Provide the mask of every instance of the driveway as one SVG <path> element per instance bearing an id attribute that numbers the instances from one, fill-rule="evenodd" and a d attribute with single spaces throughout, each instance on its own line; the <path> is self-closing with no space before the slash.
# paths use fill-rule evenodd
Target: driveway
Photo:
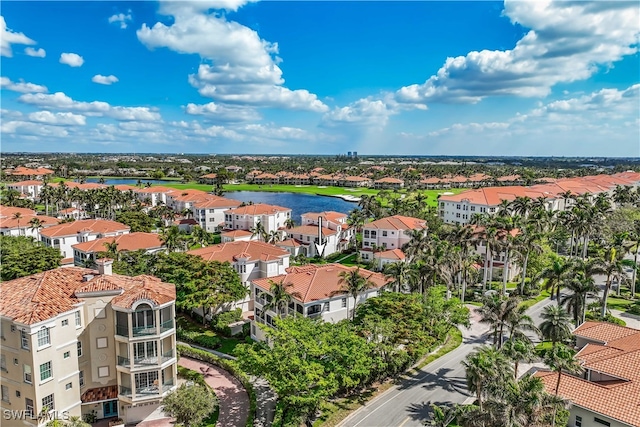
<path id="1" fill-rule="evenodd" d="M 203 362 L 183 356 L 181 356 L 178 362 L 179 365 L 192 370 L 203 373 L 206 383 L 214 390 L 219 401 L 220 409 L 217 427 L 242 427 L 246 425 L 250 408 L 249 398 L 247 392 L 239 381 L 228 372 L 219 367 Z"/>

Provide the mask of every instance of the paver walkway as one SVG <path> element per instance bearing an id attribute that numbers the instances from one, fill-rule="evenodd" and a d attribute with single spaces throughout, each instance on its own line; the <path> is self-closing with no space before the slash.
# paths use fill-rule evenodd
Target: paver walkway
<path id="1" fill-rule="evenodd" d="M 240 382 L 228 372 L 216 366 L 183 356 L 181 356 L 178 362 L 179 365 L 203 374 L 206 382 L 215 392 L 219 402 L 219 415 L 217 427 L 242 427 L 246 425 L 250 408 L 250 404 L 248 394 Z"/>

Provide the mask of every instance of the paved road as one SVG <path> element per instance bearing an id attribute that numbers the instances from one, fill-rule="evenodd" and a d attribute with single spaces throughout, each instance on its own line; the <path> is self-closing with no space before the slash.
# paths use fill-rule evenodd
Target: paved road
<path id="1" fill-rule="evenodd" d="M 461 361 L 478 346 L 488 342 L 488 328 L 478 322 L 478 316 L 472 312 L 472 325 L 470 329 L 463 331 L 463 344 L 456 349 L 426 366 L 417 373 L 393 387 L 351 415 L 340 424 L 341 427 L 402 427 L 423 426 L 429 415 L 431 403 L 441 404 L 462 403 L 470 397 L 466 389 L 465 373 Z M 528 312 L 537 324 L 540 322 L 540 315 L 545 306 L 557 303 L 546 299 L 531 307 Z"/>

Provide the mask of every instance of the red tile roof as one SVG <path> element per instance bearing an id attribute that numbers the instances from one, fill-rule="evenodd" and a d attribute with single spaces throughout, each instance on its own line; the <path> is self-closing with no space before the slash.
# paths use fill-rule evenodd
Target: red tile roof
<path id="1" fill-rule="evenodd" d="M 5 172 L 7 175 L 18 176 L 46 175 L 50 175 L 54 173 L 54 171 L 49 169 L 39 167 L 35 169 L 28 168 L 21 166 L 19 166 L 12 170 L 6 171 Z"/>
<path id="2" fill-rule="evenodd" d="M 10 229 L 17 228 L 19 224 L 21 229 L 27 229 L 32 226 L 28 223 L 35 218 L 41 221 L 43 227 L 53 226 L 59 224 L 59 220 L 53 217 L 41 215 L 36 215 L 36 211 L 26 208 L 9 207 L 0 205 L 0 228 L 5 229 Z M 22 216 L 18 219 L 14 219 L 14 214 L 18 213 Z"/>
<path id="3" fill-rule="evenodd" d="M 386 178 L 382 178 L 375 181 L 375 183 L 381 183 L 400 184 L 404 184 L 404 180 L 396 178 L 390 177 L 384 177 Z"/>
<path id="4" fill-rule="evenodd" d="M 339 264 L 325 264 L 323 265 L 310 265 L 298 267 L 291 267 L 287 269 L 287 274 L 261 279 L 254 280 L 253 284 L 266 291 L 269 291 L 271 282 L 280 283 L 291 283 L 293 286 L 286 291 L 292 295 L 297 294 L 300 296 L 293 298 L 304 303 L 331 298 L 344 290 L 341 280 L 340 273 L 352 271 L 357 267 L 349 267 Z M 381 273 L 375 273 L 364 269 L 360 269 L 360 275 L 370 280 L 373 284 L 372 289 L 378 289 L 384 286 L 389 280 L 384 277 Z"/>
<path id="5" fill-rule="evenodd" d="M 206 261 L 212 261 L 227 262 L 234 263 L 236 255 L 243 254 L 248 254 L 251 261 L 271 261 L 290 256 L 289 252 L 267 243 L 256 241 L 234 241 L 210 246 L 189 251 L 187 253 L 201 257 Z"/>
<path id="6" fill-rule="evenodd" d="M 73 245 L 72 248 L 87 253 L 106 251 L 106 244 L 115 242 L 117 245 L 118 251 L 134 251 L 144 249 L 153 249 L 162 247 L 163 244 L 158 234 L 154 233 L 134 232 L 135 233 L 125 234 L 113 237 L 106 237 Z"/>
<path id="7" fill-rule="evenodd" d="M 140 276 L 132 277 L 117 275 L 100 275 L 94 270 L 76 267 L 64 267 L 0 283 L 0 315 L 8 317 L 17 323 L 32 324 L 47 320 L 60 314 L 75 309 L 77 304 L 83 300 L 75 294 L 82 290 L 86 292 L 102 290 L 121 289 L 123 293 L 111 301 L 112 305 L 128 308 L 143 294 L 148 299 L 157 304 L 162 304 L 175 300 L 175 285 L 162 282 L 157 278 L 150 276 Z M 89 274 L 94 275 L 90 280 L 84 281 L 82 277 Z"/>
<path id="8" fill-rule="evenodd" d="M 426 220 L 398 215 L 394 215 L 371 222 L 364 225 L 364 229 L 369 229 L 398 230 L 427 229 Z"/>
<path id="9" fill-rule="evenodd" d="M 131 230 L 129 226 L 114 221 L 102 219 L 85 219 L 61 224 L 43 229 L 40 234 L 48 238 L 74 235 L 81 231 L 87 230 L 94 234 L 114 233 L 120 231 L 126 231 Z"/>
<path id="10" fill-rule="evenodd" d="M 10 187 L 23 186 L 40 186 L 44 185 L 43 181 L 33 180 L 27 180 L 25 181 L 15 182 L 6 184 Z"/>
<path id="11" fill-rule="evenodd" d="M 236 238 L 237 237 L 243 237 L 250 236 L 254 235 L 250 232 L 245 230 L 241 230 L 237 229 L 239 230 L 234 230 L 221 233 L 221 236 Z"/>
<path id="12" fill-rule="evenodd" d="M 288 235 L 299 234 L 306 235 L 317 236 L 318 232 L 318 226 L 314 225 L 302 225 L 285 230 Z M 333 230 L 322 226 L 322 232 L 323 236 L 328 236 L 335 235 L 339 232 L 337 230 Z"/>
<path id="13" fill-rule="evenodd" d="M 405 255 L 403 251 L 400 249 L 393 249 L 391 250 L 382 251 L 378 252 L 374 252 L 374 258 L 383 259 L 387 259 L 396 260 L 400 261 L 405 259 Z"/>
<path id="14" fill-rule="evenodd" d="M 240 206 L 242 202 L 235 200 L 217 196 L 210 195 L 202 201 L 195 202 L 193 205 L 194 207 L 199 209 L 216 208 L 232 208 Z"/>
<path id="15" fill-rule="evenodd" d="M 574 335 L 586 338 L 590 340 L 598 341 L 604 344 L 618 340 L 622 338 L 634 335 L 638 335 L 640 331 L 635 329 L 608 323 L 588 321 L 579 326 L 573 333 Z"/>
<path id="16" fill-rule="evenodd" d="M 226 213 L 237 215 L 250 215 L 254 216 L 259 215 L 269 215 L 281 212 L 291 212 L 291 208 L 281 207 L 282 206 L 264 204 L 258 203 L 260 204 L 245 205 L 247 206 L 240 207 L 226 211 Z"/>
<path id="17" fill-rule="evenodd" d="M 321 212 L 308 212 L 301 215 L 303 219 L 306 217 L 315 221 L 318 217 L 322 217 L 323 221 L 330 221 L 336 223 L 340 223 L 344 221 L 340 221 L 346 219 L 347 215 L 343 213 L 332 211 L 325 211 Z"/>

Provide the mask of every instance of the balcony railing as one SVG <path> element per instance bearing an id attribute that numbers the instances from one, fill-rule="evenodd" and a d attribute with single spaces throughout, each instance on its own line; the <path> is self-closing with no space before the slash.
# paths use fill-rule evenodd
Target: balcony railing
<path id="1" fill-rule="evenodd" d="M 256 297 L 255 300 L 255 302 L 259 304 L 264 306 L 265 305 L 267 304 L 266 300 L 264 298 Z"/>
<path id="2" fill-rule="evenodd" d="M 157 334 L 157 330 L 155 325 L 147 325 L 149 326 L 137 327 L 132 328 L 132 332 L 134 337 L 141 336 L 149 335 L 153 335 Z"/>
<path id="3" fill-rule="evenodd" d="M 132 393 L 132 389 L 129 387 L 123 386 L 121 385 L 120 387 L 119 394 L 122 395 L 126 396 L 131 397 Z"/>
<path id="4" fill-rule="evenodd" d="M 174 329 L 174 320 L 172 319 L 170 319 L 165 321 L 160 324 L 160 332 L 162 333 L 169 330 Z"/>
<path id="5" fill-rule="evenodd" d="M 117 364 L 120 366 L 130 367 L 130 359 L 125 357 L 119 356 L 117 358 Z"/>
<path id="6" fill-rule="evenodd" d="M 316 318 L 321 316 L 322 314 L 321 310 L 316 312 L 311 312 L 307 313 L 307 317 L 310 318 Z"/>

